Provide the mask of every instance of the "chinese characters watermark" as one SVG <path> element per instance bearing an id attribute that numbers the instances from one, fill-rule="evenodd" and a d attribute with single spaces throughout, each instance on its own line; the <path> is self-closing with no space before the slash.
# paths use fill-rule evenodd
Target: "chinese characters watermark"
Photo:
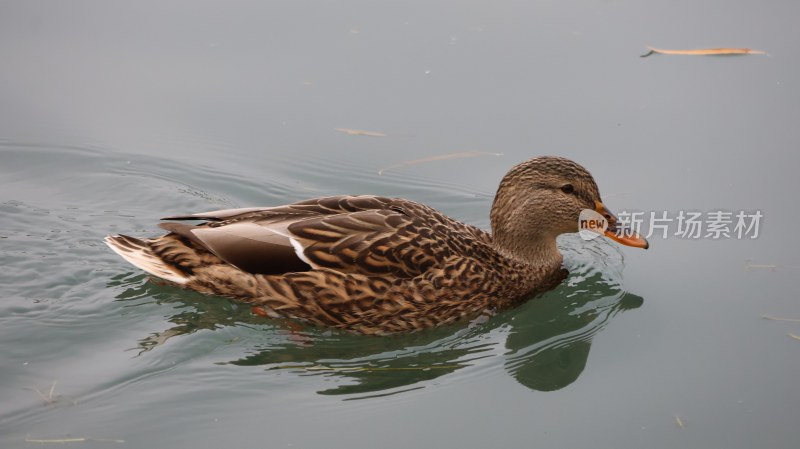
<path id="1" fill-rule="evenodd" d="M 666 211 L 636 212 L 622 211 L 617 215 L 616 231 L 617 235 L 643 235 L 647 238 L 658 237 L 665 239 L 671 237 L 686 239 L 755 239 L 759 236 L 761 221 L 763 214 L 759 209 L 753 212 L 743 211 L 734 212 L 719 210 L 705 212 L 697 211 L 681 211 L 673 213 Z M 603 216 L 586 208 L 579 217 L 579 234 L 586 240 L 590 240 L 601 234 L 609 227 Z M 642 231 L 643 226 L 647 229 L 646 233 Z"/>

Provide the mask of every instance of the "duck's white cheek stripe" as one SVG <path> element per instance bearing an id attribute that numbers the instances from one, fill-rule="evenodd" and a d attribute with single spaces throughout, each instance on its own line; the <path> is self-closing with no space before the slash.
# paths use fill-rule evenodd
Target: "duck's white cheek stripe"
<path id="1" fill-rule="evenodd" d="M 297 255 L 302 261 L 306 263 L 313 268 L 318 268 L 318 266 L 310 261 L 304 254 L 304 249 L 300 242 L 295 239 L 290 237 L 289 239 Z"/>

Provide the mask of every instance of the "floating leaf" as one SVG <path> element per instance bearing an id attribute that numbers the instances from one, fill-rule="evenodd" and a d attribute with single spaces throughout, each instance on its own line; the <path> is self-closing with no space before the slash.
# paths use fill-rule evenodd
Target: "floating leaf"
<path id="1" fill-rule="evenodd" d="M 682 429 L 686 427 L 685 426 L 681 418 L 677 415 L 675 415 L 675 423 L 678 427 Z"/>
<path id="2" fill-rule="evenodd" d="M 421 159 L 412 160 L 399 163 L 379 170 L 377 174 L 381 175 L 386 171 L 399 168 L 422 163 L 459 158 L 465 158 L 483 156 L 502 156 L 502 153 L 496 153 L 476 151 L 467 151 L 465 152 L 459 152 L 433 156 Z"/>
<path id="3" fill-rule="evenodd" d="M 648 53 L 641 55 L 641 57 L 646 57 L 656 53 L 670 55 L 692 55 L 696 56 L 719 55 L 733 55 L 756 54 L 766 54 L 766 52 L 747 48 L 713 48 L 703 49 L 681 50 L 673 50 L 653 48 L 648 46 Z"/>
<path id="4" fill-rule="evenodd" d="M 360 130 L 345 128 L 335 128 L 335 130 L 350 135 L 366 136 L 373 137 L 384 137 L 388 136 L 385 133 Z"/>

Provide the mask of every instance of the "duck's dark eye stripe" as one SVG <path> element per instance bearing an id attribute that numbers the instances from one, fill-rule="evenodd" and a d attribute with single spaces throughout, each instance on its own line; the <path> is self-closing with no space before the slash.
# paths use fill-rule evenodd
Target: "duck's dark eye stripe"
<path id="1" fill-rule="evenodd" d="M 571 184 L 566 184 L 562 186 L 561 189 L 564 193 L 570 194 L 574 193 L 574 186 Z"/>

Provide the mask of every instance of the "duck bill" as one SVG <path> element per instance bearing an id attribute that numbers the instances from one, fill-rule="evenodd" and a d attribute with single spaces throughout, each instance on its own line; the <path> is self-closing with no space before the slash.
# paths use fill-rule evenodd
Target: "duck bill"
<path id="1" fill-rule="evenodd" d="M 620 230 L 618 227 L 618 220 L 616 216 L 608 210 L 602 202 L 597 201 L 595 211 L 605 217 L 608 222 L 608 228 L 604 231 L 604 235 L 612 240 L 617 242 L 623 245 L 645 249 L 649 249 L 649 242 L 643 237 L 629 229 L 624 229 Z"/>
<path id="2" fill-rule="evenodd" d="M 634 232 L 626 231 L 623 235 L 619 235 L 615 232 L 607 230 L 604 233 L 604 235 L 613 240 L 623 245 L 645 249 L 649 249 L 649 242 L 645 238 Z"/>

